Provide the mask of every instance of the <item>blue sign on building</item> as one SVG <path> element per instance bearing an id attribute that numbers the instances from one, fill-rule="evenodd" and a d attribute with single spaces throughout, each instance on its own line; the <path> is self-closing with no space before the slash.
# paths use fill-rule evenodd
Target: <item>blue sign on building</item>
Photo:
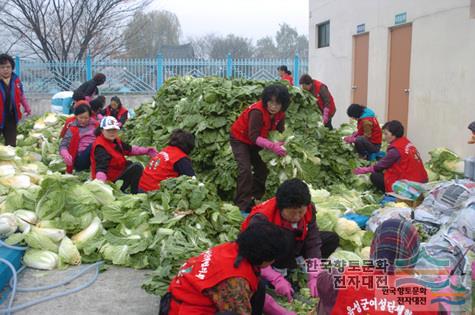
<path id="1" fill-rule="evenodd" d="M 395 16 L 395 25 L 403 24 L 406 23 L 407 19 L 407 13 L 405 12 L 398 14 Z"/>
<path id="2" fill-rule="evenodd" d="M 365 24 L 359 24 L 361 25 L 357 25 L 357 34 L 364 33 L 365 31 Z"/>

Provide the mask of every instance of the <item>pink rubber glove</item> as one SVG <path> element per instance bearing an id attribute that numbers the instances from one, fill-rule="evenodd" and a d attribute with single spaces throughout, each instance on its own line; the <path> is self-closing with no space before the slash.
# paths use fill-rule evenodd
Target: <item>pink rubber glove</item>
<path id="1" fill-rule="evenodd" d="M 344 137 L 344 141 L 348 144 L 353 144 L 356 140 L 356 138 L 352 135 Z"/>
<path id="2" fill-rule="evenodd" d="M 64 148 L 60 150 L 60 155 L 62 156 L 63 160 L 67 166 L 73 166 L 73 161 L 72 157 L 67 149 Z"/>
<path id="3" fill-rule="evenodd" d="M 278 304 L 269 294 L 265 294 L 265 299 L 263 311 L 266 315 L 297 315 L 296 313 L 289 311 L 283 307 Z"/>
<path id="4" fill-rule="evenodd" d="M 152 158 L 156 156 L 159 152 L 153 147 L 149 147 L 147 153 L 149 156 L 150 157 Z"/>
<path id="5" fill-rule="evenodd" d="M 102 172 L 97 172 L 96 175 L 96 179 L 99 180 L 104 183 L 107 181 L 107 177 L 106 173 Z"/>
<path id="6" fill-rule="evenodd" d="M 132 150 L 131 150 L 129 155 L 134 156 L 140 155 L 144 155 L 148 154 L 148 149 L 147 147 L 143 147 L 137 146 L 133 145 L 135 146 L 132 146 Z"/>
<path id="7" fill-rule="evenodd" d="M 327 107 L 325 107 L 323 111 L 323 124 L 326 125 L 329 121 L 330 117 L 329 116 L 330 109 Z"/>
<path id="8" fill-rule="evenodd" d="M 257 145 L 262 148 L 269 150 L 273 152 L 277 155 L 281 157 L 285 156 L 288 152 L 281 146 L 285 143 L 281 142 L 274 142 L 267 139 L 263 137 L 258 137 L 256 140 L 256 145 Z"/>
<path id="9" fill-rule="evenodd" d="M 374 166 L 370 166 L 368 167 L 359 167 L 353 170 L 353 173 L 356 175 L 361 175 L 370 173 L 374 173 Z"/>
<path id="10" fill-rule="evenodd" d="M 290 283 L 278 272 L 273 269 L 272 266 L 268 266 L 268 267 L 261 269 L 261 276 L 266 280 L 270 282 L 274 286 L 276 294 L 287 297 L 288 301 L 291 302 L 293 298 L 294 291 Z"/>
<path id="11" fill-rule="evenodd" d="M 317 286 L 317 282 L 318 276 L 322 270 L 321 268 L 321 264 L 320 259 L 316 258 L 312 258 L 307 260 L 308 283 L 308 287 L 310 291 L 311 296 L 315 298 L 319 296 Z"/>
<path id="12" fill-rule="evenodd" d="M 97 116 L 97 120 L 100 122 L 104 117 L 102 114 L 98 113 Z"/>
<path id="13" fill-rule="evenodd" d="M 30 116 L 31 114 L 31 107 L 30 107 L 28 102 L 26 98 L 24 93 L 21 94 L 20 102 L 23 106 L 26 116 Z"/>

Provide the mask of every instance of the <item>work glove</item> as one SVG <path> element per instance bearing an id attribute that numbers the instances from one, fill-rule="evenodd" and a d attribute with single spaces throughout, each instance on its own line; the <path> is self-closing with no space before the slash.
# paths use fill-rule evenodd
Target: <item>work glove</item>
<path id="1" fill-rule="evenodd" d="M 352 135 L 344 137 L 344 141 L 348 144 L 352 144 L 355 143 L 356 139 L 356 137 Z"/>
<path id="2" fill-rule="evenodd" d="M 319 296 L 317 286 L 317 282 L 318 276 L 320 273 L 322 269 L 321 268 L 321 264 L 320 259 L 316 258 L 307 259 L 308 284 L 308 287 L 310 291 L 311 296 L 315 298 Z"/>
<path id="3" fill-rule="evenodd" d="M 273 269 L 272 266 L 268 266 L 268 267 L 261 269 L 261 276 L 266 280 L 270 282 L 274 287 L 276 293 L 282 296 L 287 297 L 288 301 L 291 302 L 293 298 L 294 291 L 290 283 L 286 280 L 284 276 L 278 272 Z"/>
<path id="4" fill-rule="evenodd" d="M 73 166 L 73 159 L 71 155 L 67 149 L 64 148 L 60 150 L 60 155 L 62 156 L 63 160 L 67 166 Z"/>
<path id="5" fill-rule="evenodd" d="M 149 155 L 152 159 L 157 153 L 158 155 L 158 151 L 155 148 L 151 147 L 144 147 L 136 146 L 132 146 L 132 149 L 129 155 L 133 156 L 142 155 Z"/>
<path id="6" fill-rule="evenodd" d="M 269 294 L 265 294 L 265 299 L 263 311 L 266 315 L 297 315 L 297 314 L 291 311 L 289 311 L 283 307 L 278 304 Z"/>
<path id="7" fill-rule="evenodd" d="M 330 115 L 330 109 L 327 107 L 325 107 L 323 111 L 323 124 L 326 125 L 329 121 L 330 117 L 329 113 Z"/>
<path id="8" fill-rule="evenodd" d="M 273 152 L 280 157 L 286 156 L 287 152 L 283 146 L 284 142 L 274 142 L 267 139 L 263 137 L 258 137 L 256 140 L 256 145 L 257 145 L 262 148 L 269 150 Z"/>
<path id="9" fill-rule="evenodd" d="M 149 156 L 150 157 L 152 158 L 156 156 L 159 152 L 153 147 L 149 147 L 147 153 Z"/>
<path id="10" fill-rule="evenodd" d="M 368 167 L 359 167 L 354 169 L 353 172 L 356 175 L 361 175 L 370 173 L 374 173 L 374 166 L 370 166 Z"/>
<path id="11" fill-rule="evenodd" d="M 96 175 L 96 179 L 100 181 L 105 182 L 107 181 L 107 175 L 103 172 L 97 172 Z"/>

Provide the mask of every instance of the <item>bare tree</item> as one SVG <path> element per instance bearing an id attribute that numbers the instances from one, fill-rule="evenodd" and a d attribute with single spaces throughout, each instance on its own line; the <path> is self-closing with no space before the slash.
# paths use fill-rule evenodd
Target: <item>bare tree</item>
<path id="1" fill-rule="evenodd" d="M 152 0 L 9 0 L 6 4 L 4 10 L 0 12 L 0 24 L 8 30 L 19 40 L 19 44 L 32 52 L 35 56 L 43 61 L 53 61 L 80 60 L 84 58 L 87 52 L 96 57 L 106 57 L 119 53 L 123 44 L 121 38 L 123 28 L 134 13 L 149 4 Z"/>
<path id="2" fill-rule="evenodd" d="M 210 58 L 225 58 L 229 52 L 235 58 L 249 58 L 253 56 L 254 48 L 253 44 L 251 39 L 230 34 L 225 37 L 217 37 L 212 43 L 210 54 Z"/>
<path id="3" fill-rule="evenodd" d="M 274 41 L 272 37 L 268 36 L 258 40 L 256 43 L 256 47 L 255 56 L 258 58 L 274 58 L 278 55 L 278 51 Z"/>
<path id="4" fill-rule="evenodd" d="M 139 12 L 135 13 L 133 18 L 128 25 L 124 33 L 124 38 L 126 49 L 126 56 L 137 58 L 152 58 L 156 56 L 160 48 L 164 45 L 178 45 L 181 33 L 181 27 L 178 18 L 175 14 L 168 11 L 152 11 L 147 13 Z"/>
<path id="5" fill-rule="evenodd" d="M 194 50 L 195 56 L 198 58 L 206 59 L 210 57 L 210 54 L 214 43 L 218 37 L 216 34 L 211 33 L 200 37 L 189 37 L 188 40 L 192 45 Z"/>

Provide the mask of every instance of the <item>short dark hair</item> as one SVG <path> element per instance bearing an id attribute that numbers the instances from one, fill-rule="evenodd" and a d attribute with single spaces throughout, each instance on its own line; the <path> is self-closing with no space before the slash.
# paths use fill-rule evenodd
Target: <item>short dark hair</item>
<path id="1" fill-rule="evenodd" d="M 468 129 L 475 133 L 475 121 L 474 121 L 470 123 L 468 127 Z"/>
<path id="2" fill-rule="evenodd" d="M 286 65 L 282 65 L 277 68 L 278 71 L 282 71 L 288 74 L 289 75 L 293 74 L 291 73 L 293 72 L 289 71 L 287 66 Z"/>
<path id="3" fill-rule="evenodd" d="M 382 129 L 388 131 L 397 138 L 401 138 L 404 134 L 404 127 L 400 121 L 396 120 L 392 120 L 384 124 L 384 125 Z"/>
<path id="4" fill-rule="evenodd" d="M 99 111 L 104 107 L 106 100 L 105 96 L 101 96 L 103 95 L 97 97 L 90 102 L 92 112 L 96 112 L 95 113 Z"/>
<path id="5" fill-rule="evenodd" d="M 295 178 L 284 181 L 279 187 L 276 194 L 277 206 L 280 210 L 287 208 L 298 208 L 304 206 L 306 206 L 311 203 L 311 197 L 309 189 L 306 183 L 299 179 Z"/>
<path id="6" fill-rule="evenodd" d="M 195 146 L 195 137 L 192 133 L 185 131 L 181 129 L 176 129 L 174 130 L 173 130 L 169 140 L 169 145 L 171 146 L 175 146 L 181 149 L 184 153 L 189 154 L 191 153 Z"/>
<path id="7" fill-rule="evenodd" d="M 238 250 L 238 255 L 243 258 L 247 259 L 252 265 L 257 266 L 261 265 L 262 263 L 277 260 L 290 254 L 290 239 L 283 229 L 273 223 L 266 221 L 259 221 L 254 223 L 250 224 L 248 228 L 240 233 L 237 238 Z"/>
<path id="8" fill-rule="evenodd" d="M 94 75 L 93 80 L 98 84 L 96 85 L 101 85 L 106 81 L 106 77 L 105 74 L 101 73 L 98 73 Z"/>
<path id="9" fill-rule="evenodd" d="M 6 54 L 0 54 L 0 64 L 6 64 L 8 61 L 11 65 L 13 70 L 15 69 L 15 62 L 13 58 L 10 55 Z"/>
<path id="10" fill-rule="evenodd" d="M 282 107 L 281 111 L 285 112 L 287 109 L 290 103 L 290 95 L 288 91 L 287 87 L 281 84 L 273 84 L 264 88 L 264 89 L 262 93 L 262 99 L 263 105 L 266 109 L 269 101 L 270 101 L 274 98 Z"/>
<path id="11" fill-rule="evenodd" d="M 358 119 L 362 116 L 365 109 L 365 107 L 361 105 L 357 104 L 352 104 L 348 107 L 347 111 L 347 115 L 352 118 Z"/>
<path id="12" fill-rule="evenodd" d="M 77 116 L 82 114 L 86 112 L 88 112 L 90 117 L 91 115 L 91 110 L 90 106 L 89 106 L 85 104 L 81 104 L 74 108 L 74 115 Z"/>
<path id="13" fill-rule="evenodd" d="M 122 104 L 120 98 L 117 96 L 113 96 L 110 101 L 112 102 L 113 101 L 117 103 L 118 104 L 118 108 L 121 108 L 122 106 Z"/>
<path id="14" fill-rule="evenodd" d="M 299 82 L 300 85 L 306 84 L 304 85 L 313 84 L 313 78 L 308 74 L 304 74 L 300 77 Z"/>

